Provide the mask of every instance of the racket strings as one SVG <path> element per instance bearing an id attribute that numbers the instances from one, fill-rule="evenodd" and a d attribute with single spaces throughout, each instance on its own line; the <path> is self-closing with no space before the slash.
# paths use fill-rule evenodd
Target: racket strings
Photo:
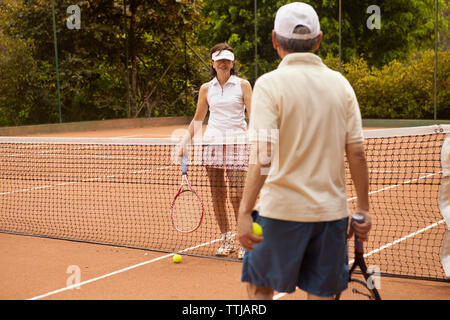
<path id="1" fill-rule="evenodd" d="M 201 201 L 196 194 L 196 193 L 190 190 L 183 190 L 177 197 L 174 202 L 171 210 L 172 220 L 175 228 L 182 232 L 191 232 L 197 229 L 202 221 L 203 215 L 203 205 Z"/>

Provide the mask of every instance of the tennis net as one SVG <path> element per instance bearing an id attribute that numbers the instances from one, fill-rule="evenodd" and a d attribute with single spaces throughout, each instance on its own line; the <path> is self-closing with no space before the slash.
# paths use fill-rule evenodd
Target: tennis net
<path id="1" fill-rule="evenodd" d="M 228 222 L 233 235 L 236 229 L 235 208 L 243 189 L 248 161 L 248 148 L 245 142 L 220 144 L 208 143 L 193 146 L 188 164 L 188 177 L 193 187 L 203 200 L 205 216 L 199 229 L 191 233 L 177 232 L 172 226 L 170 218 L 170 205 L 181 183 L 181 167 L 173 158 L 178 139 L 57 138 L 19 137 L 0 137 L 0 232 L 23 235 L 29 235 L 167 252 L 178 252 L 191 255 L 213 257 L 221 243 L 221 233 L 218 226 L 218 218 Z M 368 264 L 377 266 L 381 274 L 429 280 L 450 281 L 445 277 L 440 258 L 445 233 L 448 227 L 439 209 L 439 193 L 442 177 L 441 150 L 450 127 L 444 126 L 424 127 L 365 131 L 367 156 L 370 173 L 370 199 L 374 225 L 366 248 Z M 204 155 L 224 148 L 233 152 L 224 151 L 223 155 L 231 155 L 232 160 L 222 165 L 228 170 L 217 169 Z M 347 180 L 348 203 L 352 209 L 355 204 L 355 194 L 349 174 Z M 237 260 L 237 251 L 223 259 Z M 195 161 L 199 153 L 203 161 Z M 350 259 L 352 253 L 350 240 Z"/>

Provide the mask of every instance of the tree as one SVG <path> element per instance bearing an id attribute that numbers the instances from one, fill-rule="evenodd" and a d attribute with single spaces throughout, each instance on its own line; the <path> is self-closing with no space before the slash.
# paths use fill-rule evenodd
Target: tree
<path id="1" fill-rule="evenodd" d="M 342 0 L 342 57 L 344 62 L 349 61 L 354 57 L 364 56 L 370 66 L 380 67 L 394 59 L 406 59 L 410 53 L 417 49 L 433 47 L 434 31 L 434 0 L 368 0 L 348 1 Z M 210 47 L 218 42 L 227 42 L 233 46 L 242 65 L 242 72 L 253 81 L 255 80 L 253 72 L 255 63 L 254 50 L 254 0 L 227 0 L 223 1 L 205 0 L 204 15 L 208 17 L 207 29 L 200 33 L 200 40 L 203 45 Z M 291 1 L 267 0 L 258 0 L 257 22 L 258 66 L 260 74 L 276 68 L 279 60 L 272 47 L 271 38 L 271 33 L 276 12 L 279 7 Z M 324 33 L 324 39 L 318 53 L 321 57 L 332 56 L 337 56 L 339 52 L 339 1 L 321 0 L 303 0 L 315 8 L 320 18 L 321 28 Z M 366 26 L 371 14 L 366 11 L 374 3 L 381 9 L 381 29 L 371 29 Z M 448 23 L 443 18 L 441 22 L 441 29 L 448 27 Z M 444 7 L 444 1 L 440 0 L 440 8 Z"/>
<path id="2" fill-rule="evenodd" d="M 96 47 L 101 49 L 97 56 L 101 55 L 106 64 L 114 67 L 119 74 L 127 92 L 128 100 L 127 117 L 138 117 L 144 109 L 147 116 L 151 115 L 154 107 L 158 104 L 164 104 L 169 105 L 180 100 L 180 79 L 186 79 L 183 73 L 184 55 L 179 53 L 183 51 L 183 34 L 193 34 L 192 29 L 200 20 L 200 2 L 187 2 L 182 4 L 169 0 L 152 1 L 136 0 L 118 1 L 105 0 L 101 1 L 89 1 L 88 20 L 91 24 L 90 31 L 98 41 Z M 164 84 L 166 92 L 159 91 Z M 176 94 L 166 93 L 171 91 Z"/>
<path id="3" fill-rule="evenodd" d="M 103 118 L 131 117 L 191 113 L 192 100 L 187 101 L 186 93 L 192 96 L 188 90 L 194 90 L 187 81 L 188 76 L 185 66 L 184 43 L 184 34 L 188 37 L 187 41 L 195 42 L 194 26 L 201 24 L 201 1 L 180 3 L 170 0 L 147 1 L 141 0 L 116 0 L 82 1 L 78 3 L 81 13 L 81 29 L 73 30 L 66 27 L 67 9 L 74 2 L 69 0 L 56 1 L 56 24 L 58 39 L 63 107 L 63 120 L 68 121 L 85 120 Z M 51 66 L 55 64 L 53 36 L 51 25 L 51 2 L 42 0 L 33 1 L 23 0 L 6 2 L 0 5 L 0 28 L 8 37 L 27 39 L 34 43 L 33 57 L 38 66 Z M 194 70 L 190 73 L 195 80 L 197 76 Z M 190 105 L 183 104 L 183 98 Z M 50 93 L 53 88 L 46 88 Z"/>
<path id="4" fill-rule="evenodd" d="M 52 98 L 45 89 L 46 86 L 54 86 L 55 82 L 44 67 L 39 67 L 33 57 L 33 53 L 34 49 L 32 41 L 20 39 L 12 39 L 0 34 L 0 45 L 1 49 L 0 60 L 0 125 L 4 126 L 13 125 L 21 125 L 35 123 L 39 123 L 48 116 L 53 120 L 57 120 L 57 114 L 51 110 Z M 41 108 L 39 109 L 35 108 L 38 104 Z"/>

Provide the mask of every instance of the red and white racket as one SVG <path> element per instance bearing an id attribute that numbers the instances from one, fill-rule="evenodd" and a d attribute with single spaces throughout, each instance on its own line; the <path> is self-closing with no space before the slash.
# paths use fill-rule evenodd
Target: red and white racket
<path id="1" fill-rule="evenodd" d="M 197 193 L 191 186 L 187 176 L 187 169 L 185 157 L 183 155 L 182 160 L 182 179 L 180 187 L 171 204 L 170 213 L 172 224 L 177 231 L 186 233 L 195 231 L 200 227 L 204 214 L 204 208 L 203 203 L 200 197 Z"/>

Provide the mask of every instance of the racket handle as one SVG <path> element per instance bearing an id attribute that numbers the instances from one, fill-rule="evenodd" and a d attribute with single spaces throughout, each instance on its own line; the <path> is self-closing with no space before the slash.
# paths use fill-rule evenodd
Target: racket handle
<path id="1" fill-rule="evenodd" d="M 184 155 L 182 157 L 182 174 L 185 175 L 187 174 L 187 172 L 186 159 Z"/>
<path id="2" fill-rule="evenodd" d="M 363 247 L 363 242 L 358 240 L 358 239 L 355 233 L 354 237 L 355 251 L 359 252 L 363 252 L 364 248 Z M 354 221 L 358 223 L 364 223 L 365 220 L 363 215 L 359 214 L 360 213 L 354 213 L 351 219 L 353 223 L 353 221 Z"/>

